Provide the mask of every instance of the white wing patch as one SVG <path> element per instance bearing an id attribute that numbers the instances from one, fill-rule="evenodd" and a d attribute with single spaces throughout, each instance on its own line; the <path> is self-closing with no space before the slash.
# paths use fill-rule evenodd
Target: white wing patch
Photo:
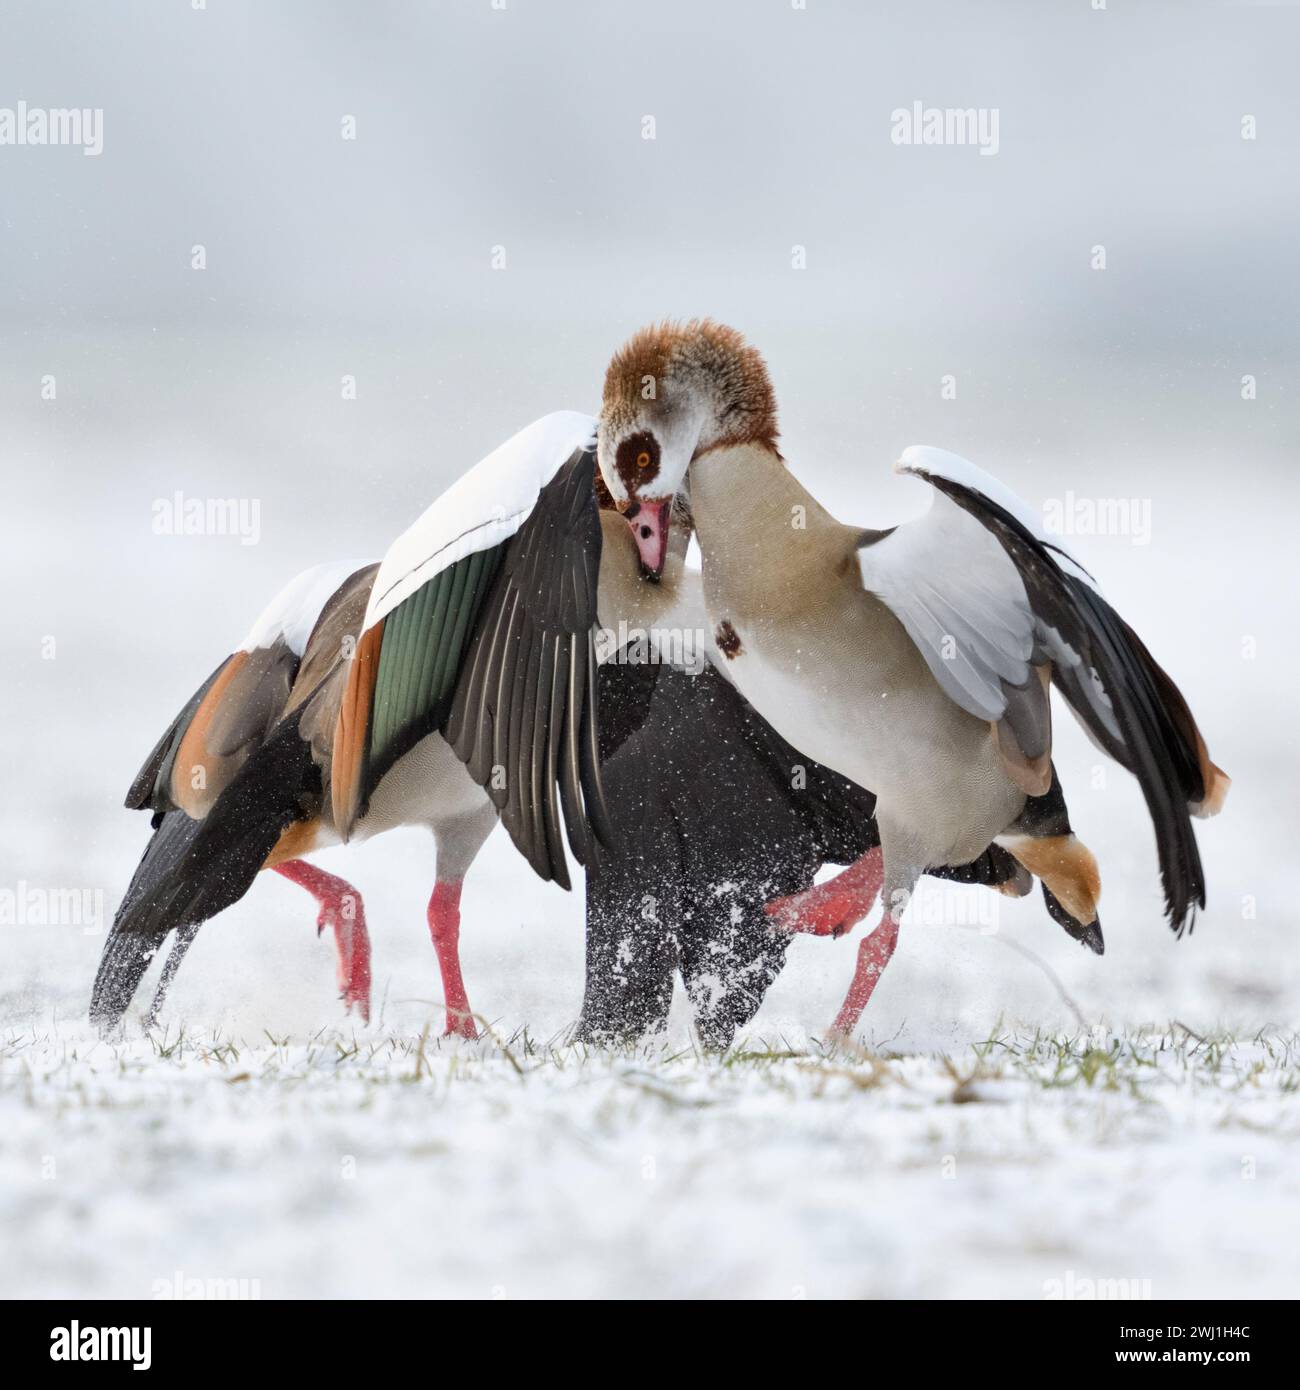
<path id="1" fill-rule="evenodd" d="M 939 493 L 933 493 L 929 510 L 921 518 L 901 526 L 880 540 L 863 545 L 857 552 L 863 587 L 880 598 L 900 620 L 942 688 L 957 703 L 979 718 L 996 722 L 1008 707 L 1001 683 L 1019 687 L 1029 679 L 1036 621 L 1017 568 L 998 541 L 980 522 Z"/>
<path id="2" fill-rule="evenodd" d="M 1051 548 L 1061 568 L 1099 592 L 1099 586 L 1064 544 L 1060 537 L 1048 534 L 1041 520 L 1025 502 L 1003 483 L 963 457 L 933 446 L 910 446 L 903 452 L 895 466 L 895 471 L 925 478 L 929 475 L 947 479 L 981 494 L 1010 514 L 1035 537 Z"/>
<path id="3" fill-rule="evenodd" d="M 303 655 L 309 637 L 324 606 L 346 579 L 373 562 L 369 560 L 325 562 L 301 573 L 288 583 L 271 601 L 252 627 L 240 646 L 240 650 L 251 651 L 268 648 L 281 638 L 298 658 Z"/>
<path id="4" fill-rule="evenodd" d="M 902 453 L 895 470 L 930 480 L 930 476 L 944 478 L 978 493 L 1003 509 L 1049 549 L 1062 571 L 1102 596 L 1101 587 L 1064 544 L 1061 538 L 1048 533 L 1039 518 L 1026 503 L 1000 481 L 961 456 L 930 446 L 911 446 Z M 1115 739 L 1122 739 L 1111 700 L 1093 668 L 1081 673 L 1081 691 L 1098 720 Z M 1034 630 L 1035 640 L 1057 667 L 1072 670 L 1081 666 L 1082 656 L 1057 630 L 1036 618 Z M 952 507 L 970 520 L 970 514 L 945 498 Z"/>
<path id="5" fill-rule="evenodd" d="M 594 448 L 597 420 L 592 416 L 569 410 L 546 415 L 514 435 L 452 484 L 390 548 L 381 565 L 371 595 L 363 626 L 368 630 L 435 575 L 469 554 L 494 547 L 515 534 L 536 505 L 539 492 L 578 448 Z"/>

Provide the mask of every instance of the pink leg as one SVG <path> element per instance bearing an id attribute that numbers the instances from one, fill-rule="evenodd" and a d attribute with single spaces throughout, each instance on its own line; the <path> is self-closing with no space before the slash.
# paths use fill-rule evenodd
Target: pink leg
<path id="1" fill-rule="evenodd" d="M 843 1037 L 851 1036 L 897 944 L 899 928 L 898 922 L 892 914 L 887 913 L 882 923 L 860 942 L 854 977 L 833 1026 L 832 1032 Z"/>
<path id="2" fill-rule="evenodd" d="M 470 1040 L 478 1038 L 461 972 L 458 951 L 460 916 L 459 905 L 462 887 L 462 880 L 436 883 L 428 905 L 427 916 L 429 928 L 441 971 L 447 1014 L 444 1036 L 457 1035 Z"/>
<path id="3" fill-rule="evenodd" d="M 796 894 L 769 902 L 764 910 L 775 919 L 775 925 L 785 930 L 838 937 L 850 929 L 869 914 L 883 883 L 883 856 L 880 847 L 875 847 L 830 881 Z"/>
<path id="4" fill-rule="evenodd" d="M 337 954 L 337 976 L 342 998 L 348 1011 L 355 1003 L 364 1022 L 369 1022 L 371 978 L 370 947 L 361 895 L 346 881 L 301 860 L 290 860 L 274 866 L 274 871 L 301 886 L 314 896 L 320 905 L 317 921 L 318 935 L 327 925 L 333 929 Z"/>

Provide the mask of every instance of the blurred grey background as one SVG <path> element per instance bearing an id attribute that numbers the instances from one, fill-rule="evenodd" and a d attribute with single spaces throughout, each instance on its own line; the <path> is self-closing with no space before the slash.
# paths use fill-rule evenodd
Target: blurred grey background
<path id="1" fill-rule="evenodd" d="M 163 725 L 290 575 L 321 558 L 376 554 L 462 470 L 527 420 L 556 407 L 595 409 L 607 356 L 647 319 L 709 313 L 747 332 L 772 366 L 789 461 L 841 517 L 881 525 L 920 510 L 921 488 L 888 468 L 907 443 L 938 443 L 974 458 L 1036 505 L 1068 495 L 1149 501 L 1152 537 L 1080 536 L 1074 546 L 1187 693 L 1235 787 L 1225 815 L 1202 831 L 1212 905 L 1192 939 L 1176 946 L 1161 924 L 1151 837 L 1136 789 L 1116 771 L 1096 786 L 1093 753 L 1062 721 L 1060 761 L 1078 828 L 1102 860 L 1108 956 L 1085 959 L 1032 902 L 1004 909 L 1006 927 L 1049 959 L 1090 1011 L 1134 1020 L 1170 1014 L 1249 1027 L 1296 1022 L 1294 728 L 1300 217 L 1300 7 L 1185 3 L 1038 4 L 662 3 L 384 3 L 8 4 L 0 47 L 0 106 L 103 108 L 103 150 L 0 146 L 0 423 L 5 571 L 0 883 L 102 887 L 111 914 L 145 839 L 145 820 L 119 809 L 125 786 Z M 467 887 L 464 947 L 472 998 L 493 1016 L 557 1028 L 575 1014 L 580 990 L 581 902 L 535 885 L 498 835 L 488 871 Z M 176 1007 L 278 1026 L 321 1020 L 332 969 L 304 894 L 270 882 L 201 936 Z M 968 932 L 917 930 L 879 995 L 878 1029 L 985 1028 L 1006 1010 L 1051 1021 L 1060 1001 L 1031 966 Z M 380 989 L 398 1000 L 437 992 L 422 916 L 432 845 L 412 832 L 328 860 L 368 894 Z M 100 940 L 67 927 L 11 929 L 0 1022 L 82 1010 Z M 762 1020 L 814 1029 L 827 1021 L 851 969 L 852 945 L 800 941 Z M 1000 150 L 893 145 L 890 113 L 914 104 L 997 110 Z M 175 494 L 258 500 L 261 538 L 156 536 L 151 504 Z"/>

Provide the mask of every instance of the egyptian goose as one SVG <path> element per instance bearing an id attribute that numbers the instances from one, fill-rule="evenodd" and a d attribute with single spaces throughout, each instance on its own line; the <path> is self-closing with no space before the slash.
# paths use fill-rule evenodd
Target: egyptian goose
<path id="1" fill-rule="evenodd" d="M 151 958 L 173 928 L 179 930 L 155 1006 L 200 922 L 241 897 L 261 869 L 269 868 L 305 887 L 322 905 L 318 923 L 335 929 L 343 998 L 367 1013 L 369 952 L 361 897 L 351 885 L 302 861 L 315 850 L 403 825 L 428 824 L 437 841 L 437 881 L 427 914 L 444 979 L 450 1032 L 475 1035 L 457 958 L 460 882 L 499 817 L 538 875 L 569 887 L 562 832 L 579 862 L 589 861 L 606 826 L 597 768 L 595 623 L 601 533 L 594 487 L 593 418 L 563 411 L 528 426 L 456 482 L 391 548 L 381 564 L 324 566 L 299 577 L 275 600 L 240 647 L 217 668 L 164 733 L 128 792 L 127 806 L 153 810 L 155 832 L 114 922 L 92 992 L 91 1018 L 103 1028 L 120 1020 Z"/>
<path id="2" fill-rule="evenodd" d="M 607 493 L 600 591 L 602 620 L 624 613 L 629 660 L 617 649 L 601 664 L 599 679 L 601 775 L 616 848 L 588 868 L 586 878 L 586 985 L 577 1040 L 603 1043 L 632 1041 L 665 1028 L 678 972 L 693 1009 L 695 1031 L 705 1048 L 724 1050 L 755 1013 L 783 965 L 791 935 L 774 929 L 764 903 L 806 888 L 824 863 L 849 864 L 879 842 L 873 817 L 875 796 L 795 751 L 749 704 L 725 675 L 726 660 L 708 639 L 700 572 L 684 565 L 692 521 L 680 493 L 674 503 L 660 583 L 642 583 L 639 552 Z M 930 869 L 938 877 L 985 884 L 1015 895 L 1028 891 L 1031 880 L 1009 854 L 993 845 L 974 864 Z M 671 643 L 684 635 L 701 639 L 691 651 L 674 652 Z M 616 609 L 606 602 L 607 588 L 619 595 Z"/>
<path id="3" fill-rule="evenodd" d="M 687 490 L 701 552 L 705 606 L 731 678 L 760 714 L 799 750 L 876 794 L 881 843 L 834 881 L 772 907 L 778 920 L 795 929 L 839 932 L 862 918 L 883 894 L 885 919 L 860 945 L 857 971 L 837 1024 L 850 1032 L 896 946 L 899 924 L 918 877 L 928 864 L 970 861 L 996 842 L 1043 882 L 1056 920 L 1100 954 L 1099 876 L 1093 855 L 1070 832 L 1051 762 L 1049 683 L 1054 683 L 1093 740 L 1137 777 L 1152 817 L 1169 924 L 1180 936 L 1205 900 L 1203 873 L 1190 818 L 1218 811 L 1229 780 L 1212 762 L 1183 696 L 1080 566 L 1007 489 L 966 461 L 937 449 L 909 448 L 898 467 L 934 485 L 932 505 L 923 518 L 882 532 L 841 524 L 801 485 L 778 453 L 775 397 L 762 358 L 734 330 L 705 321 L 643 329 L 614 357 L 606 377 L 597 456 L 607 490 L 628 519 L 646 568 L 653 573 L 664 561 L 668 510 L 675 493 Z"/>

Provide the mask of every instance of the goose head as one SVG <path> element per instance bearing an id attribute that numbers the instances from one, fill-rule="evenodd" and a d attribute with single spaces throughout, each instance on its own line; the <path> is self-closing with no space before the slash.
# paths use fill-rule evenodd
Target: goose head
<path id="1" fill-rule="evenodd" d="M 603 481 L 614 504 L 631 528 L 645 578 L 659 579 L 668 552 L 671 512 L 675 496 L 688 495 L 688 470 L 693 461 L 714 448 L 758 442 L 774 449 L 777 435 L 774 393 L 761 355 L 734 330 L 705 318 L 681 323 L 666 322 L 641 329 L 616 353 L 607 370 L 598 433 L 597 459 Z"/>

